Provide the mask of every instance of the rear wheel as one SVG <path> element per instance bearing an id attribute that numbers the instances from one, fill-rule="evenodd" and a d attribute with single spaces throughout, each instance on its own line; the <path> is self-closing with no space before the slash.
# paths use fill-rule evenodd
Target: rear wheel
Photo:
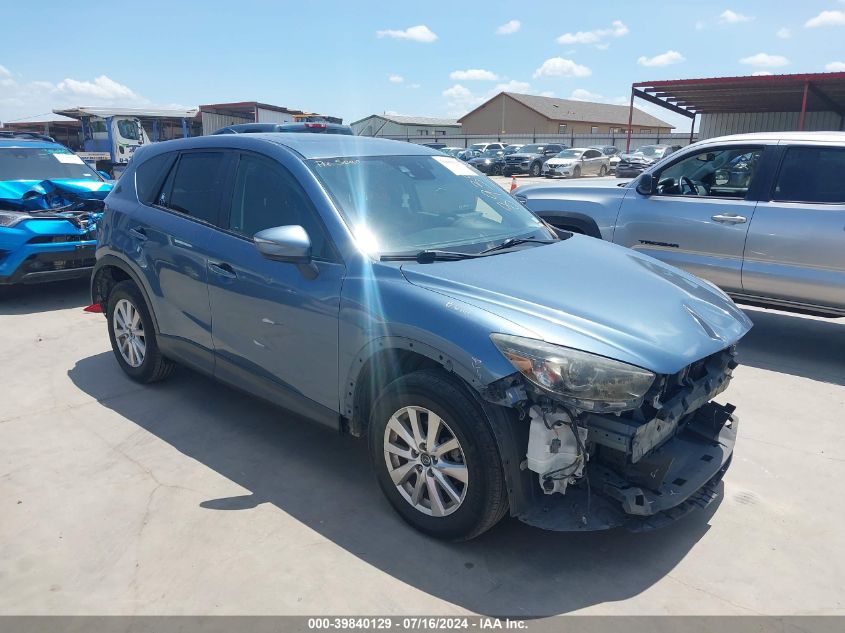
<path id="1" fill-rule="evenodd" d="M 146 302 L 134 282 L 128 280 L 119 283 L 112 290 L 108 298 L 107 315 L 109 336 L 116 359 L 123 370 L 130 378 L 139 382 L 146 383 L 162 380 L 170 375 L 174 368 L 173 363 L 164 357 L 158 348 L 155 330 Z"/>
<path id="2" fill-rule="evenodd" d="M 467 540 L 479 535 L 497 523 L 507 511 L 508 505 L 500 458 L 493 433 L 482 410 L 452 378 L 438 372 L 425 370 L 402 377 L 389 384 L 373 407 L 369 429 L 369 449 L 380 487 L 398 514 L 415 528 L 434 537 L 452 540 Z"/>

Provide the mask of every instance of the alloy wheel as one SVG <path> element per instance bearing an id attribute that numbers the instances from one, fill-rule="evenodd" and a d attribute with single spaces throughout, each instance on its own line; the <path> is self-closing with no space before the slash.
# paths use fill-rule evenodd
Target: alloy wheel
<path id="1" fill-rule="evenodd" d="M 446 516 L 456 511 L 462 504 L 466 495 L 469 477 L 463 450 L 455 434 L 443 420 L 432 411 L 423 407 L 407 406 L 398 410 L 390 418 L 384 431 L 383 450 L 389 476 L 402 497 L 414 508 L 424 514 L 436 517 Z"/>
<path id="2" fill-rule="evenodd" d="M 128 299 L 120 299 L 115 306 L 113 314 L 113 325 L 115 340 L 120 354 L 123 359 L 130 367 L 137 368 L 143 364 L 146 353 L 146 339 L 142 320 L 138 310 Z"/>

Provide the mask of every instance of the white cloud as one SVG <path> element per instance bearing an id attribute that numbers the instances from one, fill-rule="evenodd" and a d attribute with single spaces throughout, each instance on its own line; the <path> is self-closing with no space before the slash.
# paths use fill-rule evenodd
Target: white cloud
<path id="1" fill-rule="evenodd" d="M 377 31 L 377 37 L 382 38 L 386 37 L 394 39 L 403 39 L 426 43 L 431 43 L 438 39 L 438 36 L 425 25 L 416 25 L 403 30 L 394 30 L 390 29 Z"/>
<path id="2" fill-rule="evenodd" d="M 811 28 L 827 26 L 845 26 L 845 11 L 835 10 L 831 10 L 829 11 L 823 11 L 818 15 L 812 18 L 805 23 L 805 27 Z"/>
<path id="3" fill-rule="evenodd" d="M 415 89 L 419 89 L 421 86 L 422 85 L 418 83 L 414 83 L 409 85 L 409 88 Z"/>
<path id="4" fill-rule="evenodd" d="M 393 74 L 388 76 L 388 81 L 392 83 L 402 83 L 404 82 L 404 78 L 400 75 Z"/>
<path id="5" fill-rule="evenodd" d="M 496 81 L 500 79 L 500 77 L 491 71 L 482 69 L 469 69 L 465 70 L 457 70 L 450 73 L 450 79 L 457 81 Z"/>
<path id="6" fill-rule="evenodd" d="M 695 30 L 701 31 L 706 29 L 706 25 L 705 21 L 697 20 L 694 26 Z"/>
<path id="7" fill-rule="evenodd" d="M 591 75 L 592 71 L 588 67 L 578 64 L 572 60 L 559 57 L 554 57 L 545 60 L 541 66 L 534 71 L 533 75 L 535 78 L 544 77 L 585 77 Z"/>
<path id="8" fill-rule="evenodd" d="M 541 93 L 540 91 L 540 96 L 547 97 L 555 97 L 555 93 L 552 91 L 542 91 Z"/>
<path id="9" fill-rule="evenodd" d="M 498 84 L 495 88 L 496 92 L 511 92 L 524 93 L 530 89 L 530 83 L 515 80 L 511 80 L 507 82 Z"/>
<path id="10" fill-rule="evenodd" d="M 1 65 L 0 66 L 0 77 L 11 77 L 11 73 L 5 66 Z"/>
<path id="11" fill-rule="evenodd" d="M 483 101 L 483 97 L 476 95 L 470 90 L 460 84 L 456 84 L 442 92 L 442 96 L 446 98 L 449 112 L 458 114 L 465 113 Z"/>
<path id="12" fill-rule="evenodd" d="M 584 101 L 603 101 L 604 97 L 600 94 L 594 93 L 582 88 L 578 88 L 573 91 L 569 98 L 573 100 Z"/>
<path id="13" fill-rule="evenodd" d="M 581 31 L 574 33 L 566 33 L 558 37 L 556 41 L 561 44 L 597 44 L 609 37 L 620 37 L 629 33 L 628 27 L 620 20 L 616 20 L 612 22 L 611 27 L 606 29 L 598 29 L 591 31 Z"/>
<path id="14" fill-rule="evenodd" d="M 723 24 L 734 24 L 746 22 L 753 20 L 754 18 L 733 11 L 727 8 L 719 17 L 719 22 Z"/>
<path id="15" fill-rule="evenodd" d="M 643 56 L 638 58 L 637 63 L 643 66 L 650 67 L 656 67 L 665 66 L 678 63 L 685 61 L 685 57 L 680 53 L 674 50 L 670 50 L 650 58 Z"/>
<path id="16" fill-rule="evenodd" d="M 787 39 L 791 38 L 791 30 L 788 28 L 784 27 L 780 29 L 779 29 L 776 34 L 778 38 L 783 39 Z"/>
<path id="17" fill-rule="evenodd" d="M 845 72 L 845 62 L 839 61 L 834 61 L 836 62 L 831 62 L 825 65 L 825 70 L 829 72 Z"/>
<path id="18" fill-rule="evenodd" d="M 119 99 L 131 101 L 137 101 L 140 97 L 128 87 L 113 80 L 105 75 L 101 75 L 92 81 L 81 81 L 70 78 L 66 78 L 56 86 L 56 91 L 62 93 L 67 93 L 82 97 L 106 100 L 114 100 Z"/>
<path id="19" fill-rule="evenodd" d="M 507 35 L 515 33 L 520 30 L 521 26 L 521 22 L 518 20 L 511 20 L 501 25 L 496 29 L 496 33 L 500 35 Z"/>
<path id="20" fill-rule="evenodd" d="M 740 63 L 748 65 L 766 68 L 782 67 L 789 63 L 788 59 L 783 56 L 777 55 L 772 55 L 765 53 L 760 53 L 740 59 Z"/>
<path id="21" fill-rule="evenodd" d="M 770 71 L 762 70 L 760 71 L 756 71 L 752 73 L 752 76 L 770 76 L 774 74 Z"/>

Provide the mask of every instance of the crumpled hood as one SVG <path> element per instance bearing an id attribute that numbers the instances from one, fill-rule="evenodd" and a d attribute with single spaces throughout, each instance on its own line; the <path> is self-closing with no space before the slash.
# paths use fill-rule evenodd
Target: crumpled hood
<path id="1" fill-rule="evenodd" d="M 103 201 L 113 187 L 112 183 L 90 180 L 62 179 L 37 181 L 33 180 L 8 180 L 0 181 L 0 209 L 20 211 L 41 211 L 45 210 L 62 211 L 87 211 L 94 212 L 101 211 L 104 205 Z"/>
<path id="2" fill-rule="evenodd" d="M 429 264 L 404 264 L 401 269 L 409 282 L 496 314 L 532 332 L 548 342 L 586 351 L 627 362 L 663 374 L 672 374 L 693 362 L 737 342 L 751 327 L 751 321 L 726 295 L 708 282 L 629 249 L 584 236 L 576 235 L 553 245 L 531 247 L 482 258 Z"/>

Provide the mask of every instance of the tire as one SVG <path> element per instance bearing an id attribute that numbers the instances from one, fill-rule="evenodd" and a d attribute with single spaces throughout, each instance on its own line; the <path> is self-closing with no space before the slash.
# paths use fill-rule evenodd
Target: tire
<path id="1" fill-rule="evenodd" d="M 441 372 L 424 369 L 399 378 L 388 385 L 374 404 L 368 429 L 368 441 L 371 458 L 379 485 L 396 512 L 414 528 L 436 538 L 457 541 L 469 540 L 492 528 L 508 511 L 508 499 L 496 441 L 485 414 L 457 380 Z M 444 447 L 457 440 L 457 447 L 437 457 L 436 449 L 426 444 L 432 413 L 439 421 L 435 445 Z M 445 480 L 451 487 L 453 496 L 449 496 L 439 482 Z M 406 452 L 404 457 L 388 451 L 386 447 Z M 436 504 L 430 495 L 433 486 L 440 502 Z M 466 479 L 444 474 L 444 468 Z M 413 433 L 412 413 L 416 420 L 417 434 Z M 419 438 L 423 439 L 422 444 L 410 447 Z M 395 432 L 400 424 L 405 434 Z"/>
<path id="2" fill-rule="evenodd" d="M 529 175 L 533 177 L 539 177 L 541 173 L 542 168 L 540 163 L 533 163 L 529 169 Z"/>
<path id="3" fill-rule="evenodd" d="M 573 170 L 573 174 L 572 177 L 575 178 L 579 178 L 581 175 L 581 170 L 579 166 L 575 166 Z"/>
<path id="4" fill-rule="evenodd" d="M 608 172 L 607 166 L 603 165 L 600 168 L 598 176 L 602 177 L 606 176 Z"/>
<path id="5" fill-rule="evenodd" d="M 149 383 L 163 380 L 171 375 L 175 367 L 173 363 L 162 355 L 158 347 L 154 325 L 144 298 L 135 283 L 129 279 L 115 285 L 108 297 L 107 313 L 108 330 L 113 352 L 122 370 L 132 379 L 141 383 Z M 121 333 L 120 322 L 131 324 L 131 327 Z M 124 345 L 118 344 L 118 336 L 124 341 Z M 143 353 L 139 352 L 139 345 L 143 345 Z M 138 344 L 134 345 L 132 341 L 127 339 L 134 339 Z M 129 336 L 123 335 L 128 331 Z"/>

